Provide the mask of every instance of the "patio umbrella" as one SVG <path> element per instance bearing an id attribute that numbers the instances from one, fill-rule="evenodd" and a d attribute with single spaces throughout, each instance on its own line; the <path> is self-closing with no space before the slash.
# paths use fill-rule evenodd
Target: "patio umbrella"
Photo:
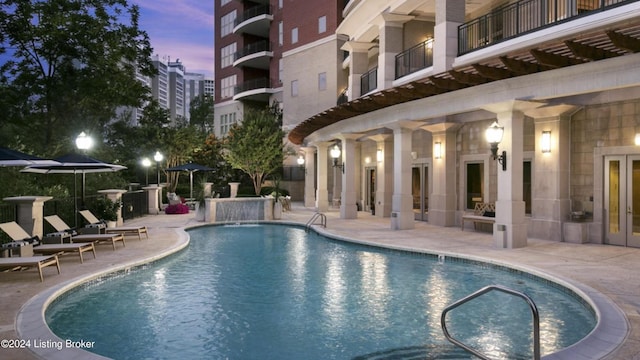
<path id="1" fill-rule="evenodd" d="M 126 169 L 126 167 L 119 165 L 106 163 L 83 154 L 70 153 L 54 159 L 56 163 L 49 165 L 32 165 L 25 168 L 20 172 L 43 173 L 65 173 L 74 174 L 74 203 L 74 208 L 76 216 L 78 211 L 77 204 L 77 197 L 76 174 L 82 174 L 82 201 L 84 204 L 85 194 L 85 175 L 88 173 L 114 172 Z M 76 227 L 77 225 L 77 216 L 76 217 Z"/>
<path id="2" fill-rule="evenodd" d="M 45 159 L 24 153 L 4 147 L 0 147 L 0 167 L 17 166 L 42 165 L 55 165 L 60 163 L 52 160 Z"/>
<path id="3" fill-rule="evenodd" d="M 197 171 L 211 171 L 216 170 L 196 163 L 187 163 L 166 169 L 166 171 L 178 172 L 179 171 L 188 171 L 190 178 L 190 198 L 193 199 L 193 173 Z"/>

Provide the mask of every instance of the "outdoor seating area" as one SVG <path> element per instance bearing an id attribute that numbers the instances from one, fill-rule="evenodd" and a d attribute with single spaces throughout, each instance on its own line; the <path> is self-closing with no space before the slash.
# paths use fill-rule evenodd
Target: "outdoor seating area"
<path id="1" fill-rule="evenodd" d="M 491 224 L 495 224 L 495 204 L 491 203 L 485 203 L 479 202 L 475 204 L 473 213 L 467 214 L 462 215 L 461 222 L 461 230 L 464 231 L 465 222 L 474 222 L 474 229 L 477 230 L 477 223 Z"/>
<path id="2" fill-rule="evenodd" d="M 142 234 L 144 234 L 148 240 L 148 230 L 146 226 L 128 226 L 126 227 L 116 227 L 112 228 L 106 227 L 101 227 L 99 228 L 108 234 L 120 234 L 124 236 L 129 235 L 134 235 L 138 237 L 142 241 Z M 92 228 L 91 227 L 95 228 L 102 222 L 89 210 L 83 210 L 79 212 L 81 216 L 89 223 L 86 227 Z"/>
<path id="3" fill-rule="evenodd" d="M 114 252 L 116 249 L 116 242 L 122 242 L 123 247 L 126 246 L 124 236 L 121 234 L 77 234 L 76 230 L 70 227 L 57 215 L 45 216 L 44 218 L 57 232 L 46 235 L 44 241 L 52 238 L 61 243 L 67 242 L 72 243 L 92 242 L 96 244 L 108 243 L 112 245 Z"/>

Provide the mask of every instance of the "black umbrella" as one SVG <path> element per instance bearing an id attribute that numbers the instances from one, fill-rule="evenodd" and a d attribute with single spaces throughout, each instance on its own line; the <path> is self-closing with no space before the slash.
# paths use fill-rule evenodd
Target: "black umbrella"
<path id="1" fill-rule="evenodd" d="M 189 172 L 190 180 L 190 198 L 193 198 L 193 173 L 197 171 L 211 171 L 216 170 L 196 163 L 188 163 L 169 168 L 165 170 L 174 172 L 185 171 Z"/>
<path id="2" fill-rule="evenodd" d="M 45 165 L 54 165 L 59 164 L 58 162 L 41 158 L 4 147 L 0 147 L 0 167 L 13 166 Z"/>
<path id="3" fill-rule="evenodd" d="M 48 165 L 32 165 L 25 168 L 20 172 L 43 173 L 74 173 L 74 196 L 77 200 L 76 174 L 82 174 L 82 203 L 84 203 L 85 177 L 86 173 L 114 172 L 126 169 L 126 166 L 106 163 L 88 156 L 80 154 L 72 153 L 54 159 L 56 164 Z M 77 215 L 77 201 L 74 201 L 74 210 Z M 77 218 L 76 225 L 77 227 Z"/>

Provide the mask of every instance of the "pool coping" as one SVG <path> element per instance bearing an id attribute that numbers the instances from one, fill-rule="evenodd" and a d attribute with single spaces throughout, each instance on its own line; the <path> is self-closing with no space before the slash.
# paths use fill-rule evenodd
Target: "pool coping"
<path id="1" fill-rule="evenodd" d="M 573 345 L 551 354 L 541 357 L 545 360 L 586 360 L 603 358 L 615 351 L 628 338 L 630 325 L 627 318 L 619 307 L 609 298 L 600 292 L 586 285 L 536 268 L 493 259 L 457 253 L 405 246 L 384 244 L 336 234 L 318 226 L 312 226 L 310 229 L 331 239 L 387 249 L 463 259 L 505 267 L 531 274 L 568 288 L 579 296 L 591 306 L 596 314 L 597 322 L 593 330 L 585 337 Z M 178 252 L 188 246 L 190 239 L 186 230 L 193 228 L 213 225 L 211 224 L 200 224 L 193 226 L 174 229 L 178 237 L 177 243 L 165 251 L 89 274 L 80 276 L 50 288 L 34 296 L 25 303 L 18 313 L 16 321 L 16 330 L 20 339 L 43 342 L 41 347 L 29 347 L 30 351 L 40 357 L 53 360 L 82 359 L 109 359 L 109 358 L 78 348 L 65 348 L 59 350 L 55 345 L 63 344 L 65 340 L 58 338 L 50 329 L 45 320 L 45 309 L 59 296 L 69 290 L 94 279 L 113 273 L 152 262 Z M 263 221 L 257 223 L 282 225 L 305 226 L 301 222 L 289 221 Z"/>

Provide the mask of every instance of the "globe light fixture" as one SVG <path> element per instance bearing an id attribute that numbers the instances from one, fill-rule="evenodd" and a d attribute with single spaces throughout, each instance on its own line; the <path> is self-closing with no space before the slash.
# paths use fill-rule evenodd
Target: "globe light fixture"
<path id="1" fill-rule="evenodd" d="M 502 170 L 506 172 L 507 166 L 507 156 L 506 151 L 502 151 L 501 155 L 498 155 L 498 145 L 501 141 L 504 133 L 504 128 L 500 126 L 497 122 L 493 122 L 493 124 L 486 130 L 485 135 L 487 140 L 491 146 L 491 151 L 493 159 L 498 161 L 498 163 L 502 165 Z"/>
<path id="2" fill-rule="evenodd" d="M 156 151 L 156 152 L 154 155 L 154 159 L 156 163 L 157 173 L 157 181 L 158 187 L 160 184 L 160 163 L 163 159 L 164 158 L 162 154 L 158 151 Z"/>

